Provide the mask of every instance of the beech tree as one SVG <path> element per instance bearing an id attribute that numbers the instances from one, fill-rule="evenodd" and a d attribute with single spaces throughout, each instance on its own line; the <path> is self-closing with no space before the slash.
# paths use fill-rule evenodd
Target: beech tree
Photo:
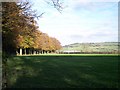
<path id="1" fill-rule="evenodd" d="M 35 14 L 31 15 L 33 14 L 30 14 L 34 12 L 28 10 L 30 9 L 29 6 L 27 8 L 28 3 L 24 2 L 26 3 L 18 4 L 17 6 L 17 3 L 13 2 L 3 2 L 2 5 L 2 9 L 3 7 L 2 11 L 3 15 L 2 16 L 3 20 L 2 18 L 2 27 L 3 31 L 2 29 L 3 41 L 3 50 L 6 52 L 12 53 L 15 52 L 16 48 L 18 48 L 18 45 L 15 44 L 17 44 L 16 42 L 17 40 L 15 39 L 20 39 L 18 38 L 22 37 L 25 39 L 21 41 L 24 42 L 20 44 L 19 47 L 22 46 L 20 47 L 24 48 L 28 47 L 28 45 L 26 41 L 29 41 L 30 43 L 31 38 L 30 36 L 26 36 L 28 35 L 35 31 L 36 29 L 35 22 L 33 17 L 35 17 Z M 8 42 L 10 43 L 5 43 Z"/>
<path id="2" fill-rule="evenodd" d="M 56 49 L 57 50 L 61 49 L 62 46 L 61 45 L 59 41 L 55 38 L 51 37 L 52 46 L 51 47 L 51 48 L 54 53 Z"/>
<path id="3" fill-rule="evenodd" d="M 2 30 L 3 28 L 2 32 L 3 50 L 4 51 L 11 54 L 12 53 L 21 54 L 19 55 L 26 54 L 33 54 L 35 50 L 36 52 L 34 53 L 39 53 L 39 51 L 41 52 L 55 50 L 59 49 L 59 45 L 57 43 L 59 42 L 56 40 L 51 40 L 51 38 L 46 34 L 39 31 L 38 28 L 37 24 L 35 20 L 35 18 L 37 18 L 41 16 L 42 14 L 38 16 L 35 12 L 31 10 L 31 6 L 29 2 L 22 2 L 18 3 L 14 2 L 3 2 L 2 5 Z M 51 0 L 53 3 L 53 5 L 57 5 L 57 6 L 54 7 L 57 9 L 58 4 L 59 1 Z M 58 46 L 56 46 L 57 44 Z"/>

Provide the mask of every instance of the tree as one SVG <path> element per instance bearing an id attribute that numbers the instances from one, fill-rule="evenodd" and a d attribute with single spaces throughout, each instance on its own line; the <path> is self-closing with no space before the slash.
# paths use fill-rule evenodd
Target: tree
<path id="1" fill-rule="evenodd" d="M 52 47 L 52 49 L 53 52 L 56 50 L 62 49 L 60 48 L 62 47 L 59 41 L 55 38 L 51 37 Z"/>
<path id="2" fill-rule="evenodd" d="M 2 39 L 3 43 L 2 47 L 3 45 L 3 50 L 10 53 L 10 52 L 14 51 L 15 45 L 16 44 L 12 41 L 15 39 L 16 33 L 19 31 L 15 28 L 20 27 L 16 24 L 18 23 L 18 18 L 19 14 L 18 16 L 19 11 L 17 6 L 15 2 L 2 2 L 2 38 L 3 40 Z"/>
<path id="3" fill-rule="evenodd" d="M 3 31 L 2 29 L 3 41 L 3 50 L 6 52 L 12 53 L 15 52 L 16 48 L 18 48 L 17 41 L 18 38 L 19 40 L 20 36 L 25 38 L 27 40 L 23 40 L 23 43 L 19 45 L 20 48 L 20 46 L 24 47 L 23 46 L 25 47 L 23 48 L 28 47 L 28 42 L 26 41 L 32 40 L 32 36 L 34 35 L 30 34 L 35 31 L 37 27 L 35 24 L 35 22 L 34 18 L 37 17 L 36 14 L 30 14 L 34 12 L 32 11 L 30 11 L 30 7 L 28 2 L 26 2 L 18 4 L 14 2 L 3 2 L 2 5 L 2 9 L 3 7 L 2 12 L 3 14 L 2 19 L 3 17 L 2 23 L 2 27 Z M 5 42 L 10 42 L 8 43 Z"/>
<path id="4" fill-rule="evenodd" d="M 46 0 L 47 3 L 55 8 L 61 13 L 63 9 L 64 9 L 62 0 Z"/>
<path id="5" fill-rule="evenodd" d="M 11 54 L 17 52 L 18 54 L 18 49 L 20 49 L 20 53 L 21 53 L 23 48 L 24 50 L 24 51 L 29 48 L 37 49 L 48 50 L 50 49 L 50 39 L 48 35 L 44 34 L 40 35 L 42 33 L 37 31 L 38 27 L 36 23 L 35 18 L 37 18 L 44 14 L 42 12 L 41 15 L 38 16 L 35 11 L 31 10 L 31 6 L 29 2 L 22 2 L 18 3 L 14 2 L 2 2 L 2 29 L 3 29 L 2 31 L 3 51 Z M 51 0 L 51 1 L 53 5 L 57 10 L 62 11 L 59 9 L 63 7 L 60 6 L 59 0 Z M 40 38 L 44 38 L 44 40 L 41 40 L 42 39 Z M 41 39 L 40 40 L 36 40 L 39 39 Z M 37 37 L 36 35 L 37 33 Z M 40 45 L 39 43 L 40 41 Z"/>

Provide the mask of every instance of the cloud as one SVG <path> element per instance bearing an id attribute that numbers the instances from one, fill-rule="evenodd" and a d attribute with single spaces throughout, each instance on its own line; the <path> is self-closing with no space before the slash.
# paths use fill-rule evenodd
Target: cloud
<path id="1" fill-rule="evenodd" d="M 41 31 L 45 33 L 48 33 L 48 35 L 55 37 L 62 43 L 62 45 L 79 42 L 89 42 L 110 41 L 117 41 L 118 37 L 117 35 L 118 31 L 118 11 L 118 7 L 116 2 L 88 2 L 85 0 L 86 2 L 81 2 L 81 0 L 66 0 L 65 2 L 66 6 L 68 3 L 68 7 L 63 10 L 62 14 L 53 8 L 46 5 L 41 5 L 43 11 L 47 11 L 46 12 L 42 18 L 38 20 L 38 24 L 40 28 Z M 37 8 L 40 12 L 40 7 L 39 9 L 40 3 L 36 2 L 38 3 L 35 3 L 35 8 Z"/>
<path id="2" fill-rule="evenodd" d="M 92 2 L 119 2 L 119 0 L 69 0 L 72 1 L 76 1 L 78 3 L 85 2 L 83 3 Z"/>

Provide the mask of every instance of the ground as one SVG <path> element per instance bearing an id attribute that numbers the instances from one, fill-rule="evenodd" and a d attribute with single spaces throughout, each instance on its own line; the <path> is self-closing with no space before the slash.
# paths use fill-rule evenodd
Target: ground
<path id="1" fill-rule="evenodd" d="M 38 55 L 34 56 L 15 56 L 8 59 L 7 72 L 8 72 L 7 76 L 8 80 L 8 87 L 15 88 L 25 88 L 23 87 L 30 88 L 53 88 L 51 87 L 57 88 L 61 88 L 65 87 L 65 88 L 69 87 L 69 88 L 73 87 L 78 88 L 116 88 L 118 87 L 118 59 L 117 55 Z"/>

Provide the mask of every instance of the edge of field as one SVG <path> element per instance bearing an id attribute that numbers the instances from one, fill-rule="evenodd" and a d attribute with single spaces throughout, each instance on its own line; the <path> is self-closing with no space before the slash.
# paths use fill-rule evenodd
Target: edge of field
<path id="1" fill-rule="evenodd" d="M 19 56 L 120 56 L 119 54 L 38 54 L 36 55 L 16 55 Z"/>

